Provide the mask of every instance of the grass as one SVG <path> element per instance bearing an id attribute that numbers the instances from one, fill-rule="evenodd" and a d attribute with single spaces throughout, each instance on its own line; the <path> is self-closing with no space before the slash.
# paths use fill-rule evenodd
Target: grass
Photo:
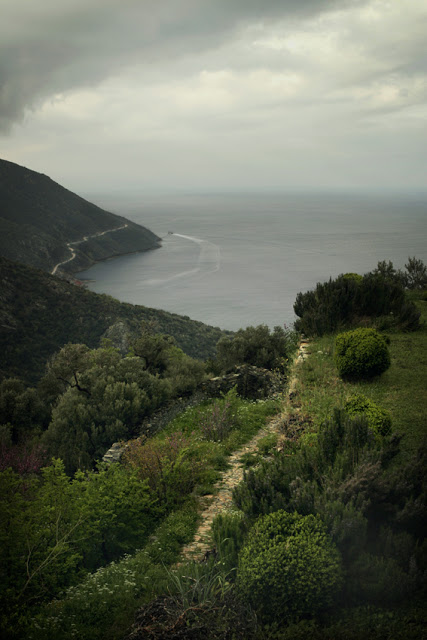
<path id="1" fill-rule="evenodd" d="M 316 430 L 321 423 L 329 417 L 334 407 L 342 407 L 350 396 L 356 393 L 361 393 L 392 413 L 392 431 L 405 435 L 401 443 L 402 457 L 408 457 L 425 441 L 426 432 L 427 382 L 427 302 L 419 299 L 417 303 L 422 315 L 422 326 L 418 331 L 409 333 L 390 333 L 390 346 L 391 366 L 385 373 L 371 381 L 355 382 L 344 381 L 339 378 L 333 359 L 335 335 L 330 335 L 311 340 L 309 358 L 301 365 L 294 404 L 299 405 L 302 411 L 310 414 L 313 419 L 312 429 Z"/>
<path id="2" fill-rule="evenodd" d="M 212 414 L 214 405 L 222 405 L 227 401 L 227 397 L 189 409 L 176 418 L 156 437 L 162 439 L 179 430 L 191 438 L 191 446 L 193 450 L 192 460 L 196 463 L 203 463 L 203 472 L 195 492 L 199 495 L 214 493 L 214 486 L 220 477 L 220 473 L 228 467 L 228 458 L 233 452 L 252 439 L 265 424 L 268 418 L 276 414 L 280 409 L 280 402 L 276 399 L 272 399 L 252 401 L 232 396 L 230 402 L 231 406 L 230 419 L 232 427 L 226 437 L 220 442 L 211 441 L 204 438 L 200 425 L 204 418 Z"/>

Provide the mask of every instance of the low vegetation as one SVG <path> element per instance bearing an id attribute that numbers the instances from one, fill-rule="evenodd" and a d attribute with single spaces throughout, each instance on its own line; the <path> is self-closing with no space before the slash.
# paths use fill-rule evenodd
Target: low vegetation
<path id="1" fill-rule="evenodd" d="M 2 512 L 9 514 L 1 533 L 1 547 L 4 560 L 0 595 L 6 613 L 2 624 L 12 638 L 29 623 L 34 638 L 58 637 L 73 638 L 78 628 L 81 638 L 115 638 L 112 629 L 123 622 L 123 611 L 135 606 L 135 598 L 142 602 L 165 588 L 167 574 L 164 567 L 176 561 L 181 545 L 191 540 L 197 519 L 194 496 L 211 492 L 232 451 L 253 436 L 278 409 L 277 401 L 247 401 L 230 392 L 229 396 L 187 411 L 154 438 L 131 442 L 122 465 L 100 466 L 94 471 L 78 471 L 71 477 L 65 473 L 64 465 L 59 459 L 42 469 L 40 475 L 20 475 L 10 469 L 0 473 L 2 504 Z M 209 421 L 215 424 L 218 407 L 225 408 L 230 426 L 221 440 L 212 437 L 202 427 Z M 125 587 L 119 598 L 114 589 Z M 137 554 L 123 559 L 123 554 Z"/>
<path id="2" fill-rule="evenodd" d="M 185 410 L 154 436 L 130 439 L 119 466 L 96 463 L 110 439 L 136 437 L 142 420 L 175 396 L 192 393 L 209 372 L 229 371 L 242 362 L 286 371 L 295 336 L 281 329 L 249 328 L 219 342 L 218 355 L 206 367 L 181 351 L 172 339 L 145 329 L 124 358 L 110 343 L 94 349 L 81 343 L 65 345 L 51 360 L 38 388 L 28 388 L 18 379 L 5 379 L 0 387 L 1 505 L 0 547 L 4 560 L 0 577 L 1 628 L 6 637 L 39 640 L 82 638 L 93 640 L 127 638 L 134 640 L 177 638 L 225 640 L 314 640 L 415 639 L 422 637 L 427 565 L 425 533 L 427 518 L 425 415 L 427 379 L 427 302 L 422 291 L 423 271 L 417 261 L 408 263 L 406 280 L 388 263 L 379 263 L 377 271 L 362 278 L 350 273 L 320 290 L 317 312 L 310 296 L 299 300 L 310 312 L 301 316 L 311 328 L 310 355 L 298 368 L 298 379 L 284 408 L 278 397 L 254 401 L 239 397 L 235 391 Z M 182 546 L 192 540 L 198 523 L 198 497 L 212 493 L 230 455 L 254 436 L 268 417 L 284 409 L 281 431 L 259 441 L 258 450 L 242 457 L 246 469 L 243 482 L 234 490 L 234 508 L 217 516 L 212 527 L 212 551 L 203 563 L 177 564 Z M 348 315 L 331 330 L 329 293 L 342 311 L 360 286 L 373 295 L 384 293 L 383 304 L 366 301 L 366 309 L 377 307 L 371 316 Z M 344 353 L 353 370 L 340 375 L 340 339 L 337 330 L 373 344 L 373 351 L 362 346 L 363 364 L 374 362 L 374 370 L 361 370 L 358 349 Z M 392 319 L 381 314 L 394 299 Z"/>

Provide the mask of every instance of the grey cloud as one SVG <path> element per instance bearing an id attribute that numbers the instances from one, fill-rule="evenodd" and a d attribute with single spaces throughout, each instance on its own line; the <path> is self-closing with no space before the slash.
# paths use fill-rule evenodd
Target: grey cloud
<path id="1" fill-rule="evenodd" d="M 0 130 L 7 131 L 13 123 L 21 119 L 26 108 L 30 108 L 50 95 L 80 87 L 91 86 L 120 71 L 123 66 L 144 62 L 148 65 L 160 60 L 171 59 L 218 47 L 226 36 L 237 27 L 259 20 L 294 19 L 317 14 L 325 10 L 355 3 L 348 0 L 228 0 L 95 0 L 65 0 L 60 3 L 56 0 L 40 0 L 36 3 L 29 3 L 23 0 L 3 0 L 0 32 Z"/>

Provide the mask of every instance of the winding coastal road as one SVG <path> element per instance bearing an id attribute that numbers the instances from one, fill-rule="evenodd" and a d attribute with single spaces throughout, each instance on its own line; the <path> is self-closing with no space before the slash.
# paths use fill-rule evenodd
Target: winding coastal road
<path id="1" fill-rule="evenodd" d="M 52 275 L 55 275 L 59 267 L 70 262 L 74 259 L 76 255 L 76 251 L 73 249 L 73 245 L 77 245 L 87 241 L 88 240 L 95 237 L 99 237 L 104 235 L 108 233 L 114 232 L 128 227 L 127 223 L 119 227 L 106 230 L 105 231 L 96 233 L 91 235 L 85 236 L 80 240 L 67 243 L 67 247 L 71 252 L 71 257 L 66 260 L 61 262 L 56 265 L 51 272 Z"/>

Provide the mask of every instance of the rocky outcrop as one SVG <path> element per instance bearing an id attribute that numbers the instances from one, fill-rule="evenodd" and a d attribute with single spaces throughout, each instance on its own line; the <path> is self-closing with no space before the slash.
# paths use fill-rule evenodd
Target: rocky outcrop
<path id="1" fill-rule="evenodd" d="M 272 371 L 246 364 L 235 367 L 233 371 L 223 376 L 213 378 L 204 384 L 204 388 L 207 394 L 211 397 L 216 397 L 228 392 L 235 386 L 240 397 L 251 399 L 264 399 L 280 391 L 283 387 L 285 380 L 284 376 Z"/>
<path id="2" fill-rule="evenodd" d="M 111 341 L 111 344 L 120 351 L 121 355 L 124 356 L 128 353 L 134 336 L 129 326 L 126 322 L 120 320 L 109 326 L 101 337 Z"/>

